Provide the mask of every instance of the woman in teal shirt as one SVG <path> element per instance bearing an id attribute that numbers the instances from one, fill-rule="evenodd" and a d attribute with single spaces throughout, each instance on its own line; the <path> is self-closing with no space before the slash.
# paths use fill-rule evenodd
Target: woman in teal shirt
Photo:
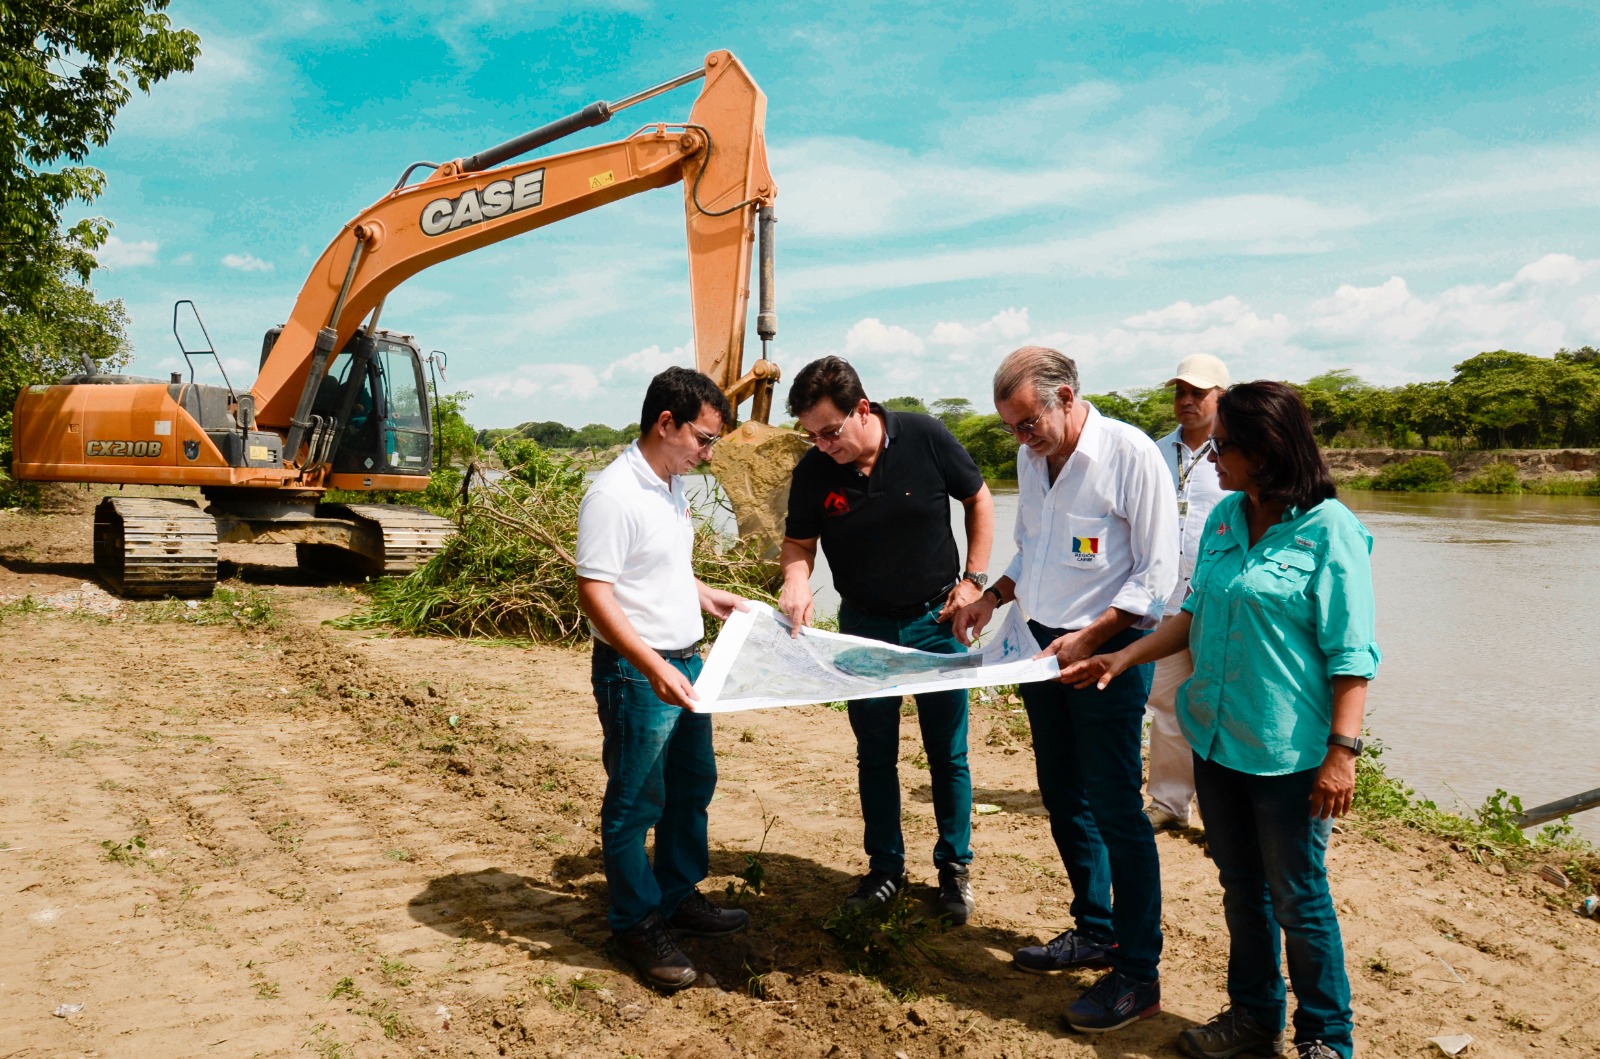
<path id="1" fill-rule="evenodd" d="M 1334 819 L 1350 809 L 1368 683 L 1378 663 L 1369 555 L 1372 539 L 1358 519 L 1338 501 L 1303 403 L 1293 389 L 1277 382 L 1234 385 L 1220 398 L 1212 454 L 1222 488 L 1236 491 L 1217 505 L 1206 524 L 1189 595 L 1178 617 L 1120 652 L 1092 657 L 1066 670 L 1062 680 L 1103 685 L 1127 668 L 1190 648 L 1196 671 L 1178 693 L 1177 714 L 1194 754 L 1197 795 L 1211 853 L 1219 871 L 1230 938 L 1229 1007 L 1207 1024 L 1182 1031 L 1179 1049 L 1198 1059 L 1281 1053 L 1287 996 L 1279 965 L 1285 949 L 1296 1000 L 1294 1044 L 1300 1059 L 1350 1059 L 1353 1046 L 1349 988 L 1339 927 L 1326 876 L 1325 853 Z"/>

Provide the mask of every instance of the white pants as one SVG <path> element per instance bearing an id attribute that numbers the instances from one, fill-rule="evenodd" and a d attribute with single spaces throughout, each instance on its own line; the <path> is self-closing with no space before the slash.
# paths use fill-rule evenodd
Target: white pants
<path id="1" fill-rule="evenodd" d="M 1195 793 L 1192 750 L 1180 729 L 1175 712 L 1175 694 L 1180 685 L 1193 674 L 1191 653 L 1186 649 L 1156 662 L 1147 704 L 1151 717 L 1147 789 L 1152 805 L 1172 815 L 1182 824 L 1188 825 Z"/>

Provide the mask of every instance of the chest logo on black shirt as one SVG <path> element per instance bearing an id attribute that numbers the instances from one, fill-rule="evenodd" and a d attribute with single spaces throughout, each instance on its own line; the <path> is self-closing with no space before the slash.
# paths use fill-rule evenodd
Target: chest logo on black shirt
<path id="1" fill-rule="evenodd" d="M 848 499 L 842 491 L 833 490 L 828 493 L 823 502 L 824 511 L 830 515 L 845 515 L 851 510 Z"/>

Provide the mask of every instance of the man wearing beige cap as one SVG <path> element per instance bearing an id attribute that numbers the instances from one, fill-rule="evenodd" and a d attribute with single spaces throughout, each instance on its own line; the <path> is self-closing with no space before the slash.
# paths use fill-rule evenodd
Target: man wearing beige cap
<path id="1" fill-rule="evenodd" d="M 1211 509 L 1225 494 L 1219 485 L 1215 467 L 1208 458 L 1219 394 L 1229 385 L 1229 371 L 1219 359 L 1206 353 L 1183 358 L 1167 385 L 1174 387 L 1174 413 L 1180 426 L 1157 443 L 1171 473 L 1177 496 L 1180 559 L 1179 580 L 1165 608 L 1166 616 L 1176 615 L 1187 593 L 1195 566 L 1199 540 Z M 1186 650 L 1157 661 L 1147 702 L 1151 718 L 1147 790 L 1151 801 L 1145 811 L 1156 831 L 1189 827 L 1194 791 L 1192 750 L 1180 730 L 1175 713 L 1176 689 L 1193 674 L 1191 655 Z"/>

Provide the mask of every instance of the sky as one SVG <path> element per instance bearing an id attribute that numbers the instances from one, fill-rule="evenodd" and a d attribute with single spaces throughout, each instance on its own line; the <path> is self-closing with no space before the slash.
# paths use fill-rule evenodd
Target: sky
<path id="1" fill-rule="evenodd" d="M 1087 393 L 1160 385 L 1188 353 L 1217 354 L 1238 378 L 1302 379 L 1342 367 L 1382 386 L 1443 377 L 1474 352 L 1504 348 L 1540 355 L 1600 342 L 1600 67 L 1600 8 L 1590 2 L 1446 3 L 1184 2 L 799 3 L 521 2 L 482 0 L 244 5 L 175 0 L 168 13 L 202 37 L 199 63 L 126 106 L 109 145 L 89 156 L 109 182 L 92 211 L 116 224 L 93 285 L 129 309 L 135 373 L 158 375 L 183 367 L 172 333 L 173 302 L 193 298 L 235 384 L 254 379 L 263 332 L 285 319 L 311 265 L 347 221 L 386 193 L 409 163 L 463 157 L 601 99 L 612 101 L 701 65 L 707 51 L 731 49 L 768 96 L 766 135 L 778 196 L 776 361 L 787 375 L 825 353 L 847 356 L 873 396 L 967 397 L 983 410 L 997 360 L 1020 344 L 1049 344 L 1076 358 Z M 646 193 L 430 268 L 391 294 L 381 321 L 450 356 L 445 392 L 469 391 L 468 420 L 483 428 L 543 419 L 619 426 L 635 420 L 647 378 L 669 364 L 693 364 L 681 191 Z M 549 153 L 621 138 L 647 122 L 686 119 L 699 85 L 686 86 L 546 149 Z M 759 355 L 752 309 L 745 363 Z"/>

